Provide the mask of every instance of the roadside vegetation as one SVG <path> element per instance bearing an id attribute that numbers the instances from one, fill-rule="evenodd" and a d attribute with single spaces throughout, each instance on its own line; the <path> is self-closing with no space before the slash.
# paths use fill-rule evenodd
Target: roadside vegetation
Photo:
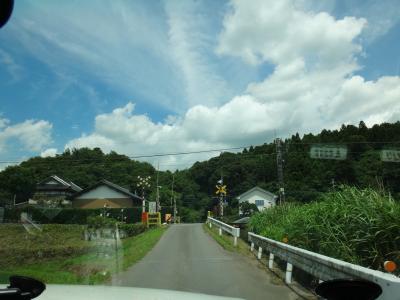
<path id="1" fill-rule="evenodd" d="M 222 236 L 219 235 L 218 229 L 215 225 L 211 228 L 207 227 L 209 226 L 205 224 L 203 224 L 203 229 L 220 245 L 226 250 L 232 252 L 238 252 L 242 254 L 249 255 L 248 246 L 248 244 L 244 241 L 240 239 L 238 239 L 238 244 L 236 248 L 233 244 L 233 237 L 223 232 Z"/>
<path id="2" fill-rule="evenodd" d="M 395 261 L 400 266 L 400 203 L 395 201 L 389 196 L 370 189 L 359 189 L 354 187 L 342 186 L 336 191 L 332 191 L 322 196 L 320 200 L 303 205 L 290 203 L 272 208 L 253 216 L 250 221 L 250 230 L 258 234 L 280 241 L 287 239 L 289 244 L 349 262 L 375 269 L 382 270 L 384 261 L 389 260 Z"/>
<path id="3" fill-rule="evenodd" d="M 149 229 L 143 232 L 142 225 L 127 224 L 125 230 L 127 238 L 122 239 L 118 242 L 115 238 L 104 238 L 88 241 L 84 240 L 84 226 L 78 225 L 69 225 L 49 224 L 42 225 L 40 229 L 24 227 L 20 225 L 0 225 L 0 240 L 2 244 L 0 248 L 0 283 L 6 283 L 10 275 L 16 274 L 34 277 L 48 283 L 77 284 L 95 284 L 104 283 L 110 280 L 112 274 L 125 270 L 146 255 L 158 241 L 167 227 Z"/>

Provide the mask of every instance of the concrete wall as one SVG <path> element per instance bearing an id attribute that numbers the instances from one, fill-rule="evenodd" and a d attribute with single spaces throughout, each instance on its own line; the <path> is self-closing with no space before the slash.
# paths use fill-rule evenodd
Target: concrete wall
<path id="1" fill-rule="evenodd" d="M 116 199 L 118 198 L 114 198 L 112 199 L 74 199 L 72 202 L 72 206 L 78 208 L 90 209 L 95 208 L 103 208 L 105 203 L 110 208 L 126 208 L 133 207 L 133 200 L 129 198 L 124 198 Z"/>
<path id="2" fill-rule="evenodd" d="M 127 198 L 127 195 L 126 195 L 111 188 L 105 185 L 100 185 L 94 189 L 82 194 L 77 197 L 76 196 L 76 200 L 81 199 L 120 199 Z"/>

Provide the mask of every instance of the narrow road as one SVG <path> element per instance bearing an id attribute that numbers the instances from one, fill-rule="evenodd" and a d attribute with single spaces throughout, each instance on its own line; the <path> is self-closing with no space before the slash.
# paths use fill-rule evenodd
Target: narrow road
<path id="1" fill-rule="evenodd" d="M 152 250 L 139 262 L 124 272 L 117 275 L 113 278 L 113 285 L 151 288 L 166 289 L 248 299 L 297 299 L 296 295 L 283 284 L 274 284 L 272 279 L 273 275 L 269 274 L 265 269 L 259 268 L 257 263 L 251 259 L 239 254 L 226 251 L 205 232 L 201 224 L 182 224 L 171 226 Z"/>

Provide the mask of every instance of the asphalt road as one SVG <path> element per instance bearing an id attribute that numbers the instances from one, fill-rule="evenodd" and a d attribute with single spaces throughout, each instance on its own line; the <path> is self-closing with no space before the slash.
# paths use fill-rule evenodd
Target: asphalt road
<path id="1" fill-rule="evenodd" d="M 274 276 L 264 269 L 259 267 L 258 263 L 251 259 L 242 255 L 226 251 L 205 232 L 201 224 L 180 224 L 171 226 L 152 250 L 139 262 L 126 271 L 115 276 L 112 281 L 113 285 L 152 288 L 174 290 L 248 299 L 297 299 L 296 295 L 284 285 L 278 283 Z"/>

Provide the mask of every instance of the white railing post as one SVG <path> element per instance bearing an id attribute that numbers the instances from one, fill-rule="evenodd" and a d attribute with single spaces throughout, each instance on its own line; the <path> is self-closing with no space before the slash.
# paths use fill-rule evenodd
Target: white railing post
<path id="1" fill-rule="evenodd" d="M 275 254 L 271 253 L 269 255 L 269 266 L 268 264 L 269 269 L 273 269 L 274 255 Z"/>
<path id="2" fill-rule="evenodd" d="M 222 222 L 216 219 L 210 217 L 206 218 L 210 228 L 211 228 L 213 223 L 217 228 L 218 226 L 218 232 L 219 236 L 222 236 L 223 235 L 222 231 L 226 231 L 229 234 L 233 236 L 233 243 L 235 247 L 238 245 L 238 237 L 240 237 L 240 228 L 238 228 Z"/>
<path id="3" fill-rule="evenodd" d="M 257 258 L 260 260 L 262 256 L 262 248 L 260 247 L 259 246 Z"/>
<path id="4" fill-rule="evenodd" d="M 292 272 L 293 268 L 292 264 L 288 263 L 287 262 L 286 273 L 285 281 L 287 284 L 291 284 L 292 282 Z"/>
<path id="5" fill-rule="evenodd" d="M 288 284 L 292 283 L 292 277 L 293 267 L 298 268 L 320 280 L 318 282 L 339 278 L 353 278 L 362 279 L 375 282 L 382 287 L 382 293 L 379 298 L 382 300 L 400 300 L 400 284 L 400 278 L 392 274 L 370 269 L 320 254 L 303 249 L 249 232 L 248 235 L 251 245 L 250 249 L 254 252 L 256 246 L 258 249 L 257 259 L 261 259 L 262 251 L 261 247 L 269 253 L 269 260 L 268 267 L 273 268 L 274 255 L 287 262 L 285 277 L 285 282 Z M 394 294 L 398 297 L 393 297 Z"/>

